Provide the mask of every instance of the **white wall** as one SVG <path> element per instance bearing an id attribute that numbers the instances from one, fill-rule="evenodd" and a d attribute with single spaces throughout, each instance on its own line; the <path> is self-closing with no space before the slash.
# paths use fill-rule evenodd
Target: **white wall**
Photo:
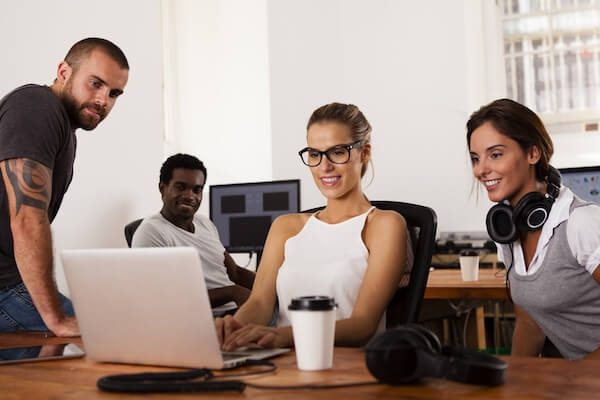
<path id="1" fill-rule="evenodd" d="M 162 156 L 162 74 L 160 0 L 106 0 L 102 2 L 58 0 L 48 1 L 22 0 L 17 2 L 0 0 L 0 36 L 2 44 L 2 62 L 0 66 L 0 93 L 4 94 L 23 83 L 50 84 L 55 76 L 57 66 L 71 45 L 84 37 L 97 36 L 112 40 L 125 52 L 131 67 L 128 85 L 109 116 L 96 130 L 90 132 L 78 131 L 78 145 L 74 179 L 53 225 L 55 249 L 99 247 L 124 247 L 123 225 L 131 220 L 159 209 L 161 200 L 157 190 L 158 171 Z M 57 271 L 59 288 L 66 289 L 60 265 Z"/>
<path id="2" fill-rule="evenodd" d="M 472 179 L 465 139 L 465 122 L 474 110 L 493 99 L 504 96 L 500 26 L 485 22 L 495 12 L 493 4 L 485 0 L 426 0 L 415 2 L 388 0 L 250 0 L 243 2 L 228 0 L 167 1 L 170 62 L 167 66 L 167 123 L 172 134 L 169 153 L 176 151 L 193 152 L 208 163 L 210 184 L 276 179 L 302 178 L 302 207 L 309 208 L 324 203 L 307 170 L 297 157 L 297 150 L 305 146 L 305 123 L 315 107 L 332 101 L 351 102 L 362 108 L 374 127 L 373 142 L 374 181 L 365 189 L 370 198 L 406 201 L 429 205 L 437 211 L 440 231 L 485 231 L 484 217 L 491 204 Z M 598 136 L 555 136 L 557 147 L 554 161 L 557 167 L 600 163 L 600 155 L 592 151 L 576 151 L 584 145 L 598 148 Z M 204 201 L 201 211 L 207 213 L 208 202 Z"/>
<path id="3" fill-rule="evenodd" d="M 473 30 L 464 16 L 472 14 L 470 7 L 479 3 L 436 0 L 412 2 L 385 0 L 365 1 L 358 0 L 306 1 L 278 0 L 269 2 L 269 26 L 271 85 L 273 160 L 274 178 L 302 177 L 302 206 L 307 208 L 323 204 L 322 198 L 296 154 L 297 150 L 305 145 L 305 125 L 311 112 L 318 106 L 333 101 L 354 103 L 362 109 L 374 128 L 373 143 L 374 181 L 365 191 L 371 199 L 407 201 L 431 206 L 438 213 L 439 231 L 457 230 L 484 231 L 484 217 L 489 205 L 486 196 L 470 197 L 472 182 L 466 146 L 464 125 L 474 104 L 481 103 L 480 74 L 472 74 L 482 58 L 468 54 L 478 45 L 472 40 Z"/>
<path id="4" fill-rule="evenodd" d="M 181 152 L 194 154 L 206 163 L 208 171 L 207 185 L 268 180 L 272 178 L 270 113 L 269 92 L 269 69 L 266 0 L 239 1 L 235 0 L 179 0 L 164 2 L 165 52 L 168 56 L 165 66 L 165 75 L 167 138 L 166 155 Z M 208 187 L 199 212 L 208 214 Z"/>
<path id="5" fill-rule="evenodd" d="M 101 3 L 82 1 L 0 0 L 0 36 L 3 46 L 0 87 L 2 95 L 24 82 L 51 83 L 57 65 L 71 44 L 86 36 L 102 36 L 115 41 L 127 53 L 131 66 L 129 85 L 109 117 L 94 132 L 78 132 L 79 143 L 74 180 L 54 224 L 55 248 L 125 247 L 122 231 L 124 223 L 159 210 L 161 203 L 157 188 L 158 170 L 165 155 L 179 150 L 196 154 L 208 163 L 210 184 L 302 177 L 302 206 L 307 208 L 324 203 L 307 170 L 300 162 L 296 151 L 305 145 L 305 124 L 313 109 L 332 100 L 356 103 L 373 124 L 375 178 L 366 191 L 370 198 L 408 201 L 429 205 L 438 212 L 439 231 L 461 230 L 482 231 L 489 202 L 484 194 L 471 195 L 472 182 L 465 140 L 465 122 L 473 110 L 496 95 L 485 71 L 487 45 L 481 39 L 482 0 L 426 0 L 415 2 L 387 0 L 181 0 L 164 2 L 166 41 L 173 40 L 166 62 L 166 83 L 180 92 L 166 93 L 167 116 L 185 115 L 189 120 L 183 124 L 169 118 L 167 123 L 174 128 L 165 149 L 163 145 L 161 0 L 108 0 Z M 596 135 L 556 135 L 556 167 L 600 164 L 600 138 Z M 200 211 L 207 213 L 207 199 Z M 64 286 L 59 268 L 59 285 Z"/>

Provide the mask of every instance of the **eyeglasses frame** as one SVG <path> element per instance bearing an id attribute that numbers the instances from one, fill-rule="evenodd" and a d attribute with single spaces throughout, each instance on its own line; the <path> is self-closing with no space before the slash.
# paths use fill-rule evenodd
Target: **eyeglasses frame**
<path id="1" fill-rule="evenodd" d="M 320 165 L 323 159 L 323 154 L 331 163 L 335 164 L 340 165 L 348 163 L 350 159 L 351 151 L 354 148 L 360 148 L 363 144 L 363 140 L 358 140 L 348 144 L 341 144 L 333 146 L 323 151 L 318 150 L 310 147 L 306 147 L 297 152 L 301 159 L 302 163 L 311 168 L 316 167 Z M 348 152 L 348 159 L 344 162 L 339 163 L 334 161 L 328 156 L 328 152 L 336 148 L 345 148 Z M 314 165 L 309 165 L 303 160 L 302 154 L 310 150 L 312 150 L 319 153 L 319 162 Z"/>

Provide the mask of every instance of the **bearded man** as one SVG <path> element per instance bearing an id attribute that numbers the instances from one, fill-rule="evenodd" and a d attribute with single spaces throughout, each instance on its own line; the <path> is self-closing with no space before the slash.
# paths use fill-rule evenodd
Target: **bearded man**
<path id="1" fill-rule="evenodd" d="M 129 67 L 126 57 L 116 45 L 107 40 L 99 38 L 86 38 L 73 45 L 62 62 L 58 65 L 56 78 L 50 87 L 31 84 L 19 87 L 0 100 L 0 169 L 2 177 L 0 181 L 0 332 L 27 330 L 49 330 L 58 336 L 79 336 L 79 330 L 70 300 L 58 292 L 53 271 L 52 237 L 50 225 L 57 213 L 65 193 L 72 179 L 76 147 L 75 129 L 92 130 L 109 114 L 117 99 L 123 92 L 128 79 Z"/>

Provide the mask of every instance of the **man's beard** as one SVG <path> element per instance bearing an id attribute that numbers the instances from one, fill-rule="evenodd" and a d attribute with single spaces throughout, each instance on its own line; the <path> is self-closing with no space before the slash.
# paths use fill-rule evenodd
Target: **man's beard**
<path id="1" fill-rule="evenodd" d="M 106 117 L 106 109 L 91 102 L 81 103 L 81 104 L 76 100 L 72 94 L 72 86 L 70 82 L 65 86 L 62 96 L 62 102 L 72 123 L 75 128 L 80 128 L 88 131 L 95 129 L 100 122 Z M 100 118 L 95 118 L 84 111 L 87 108 L 99 114 Z"/>

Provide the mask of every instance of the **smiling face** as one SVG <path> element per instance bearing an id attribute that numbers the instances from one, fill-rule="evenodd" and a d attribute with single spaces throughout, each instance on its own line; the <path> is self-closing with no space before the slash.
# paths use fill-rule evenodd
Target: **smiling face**
<path id="1" fill-rule="evenodd" d="M 324 155 L 319 165 L 314 167 L 309 167 L 318 188 L 327 199 L 336 199 L 343 198 L 355 193 L 361 193 L 361 170 L 368 161 L 370 154 L 370 143 L 350 149 L 350 158 L 346 164 L 334 164 Z M 310 148 L 321 151 L 327 150 L 335 146 L 351 144 L 353 140 L 349 126 L 340 123 L 324 121 L 315 123 L 308 128 L 307 139 L 307 144 Z"/>
<path id="2" fill-rule="evenodd" d="M 490 122 L 486 122 L 473 131 L 469 143 L 473 174 L 485 188 L 491 201 L 496 202 L 507 200 L 514 206 L 527 193 L 538 190 L 538 185 L 535 172 L 535 165 L 540 159 L 540 153 L 537 147 L 533 146 L 526 151 L 514 140 L 496 130 Z"/>
<path id="3" fill-rule="evenodd" d="M 97 49 L 92 51 L 75 66 L 70 65 L 64 61 L 59 65 L 55 87 L 68 113 L 74 127 L 86 130 L 93 130 L 108 115 L 115 104 L 117 98 L 122 94 L 128 79 L 128 70 L 122 67 L 104 51 Z"/>
<path id="4" fill-rule="evenodd" d="M 189 226 L 202 201 L 202 191 L 205 184 L 205 176 L 201 170 L 194 169 L 174 168 L 172 174 L 172 178 L 168 183 L 160 182 L 159 187 L 162 196 L 163 206 L 161 213 L 167 220 L 180 227 Z"/>

